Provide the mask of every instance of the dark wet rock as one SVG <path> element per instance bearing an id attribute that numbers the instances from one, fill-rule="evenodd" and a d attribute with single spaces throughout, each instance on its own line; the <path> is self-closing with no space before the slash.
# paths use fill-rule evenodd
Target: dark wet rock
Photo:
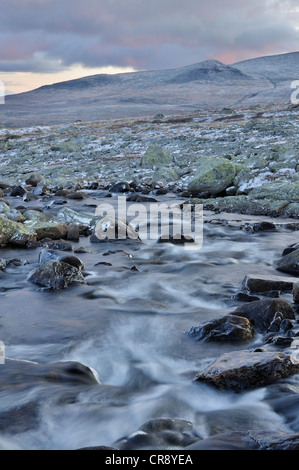
<path id="1" fill-rule="evenodd" d="M 128 182 L 117 182 L 110 187 L 109 191 L 112 192 L 119 193 L 123 193 L 127 192 L 131 190 L 130 186 Z"/>
<path id="2" fill-rule="evenodd" d="M 288 303 L 283 300 L 279 299 L 263 299 L 253 302 L 247 303 L 236 308 L 231 314 L 246 317 L 251 323 L 255 329 L 263 331 L 268 329 L 275 316 L 276 313 L 280 313 L 283 318 L 287 318 L 291 320 L 295 318 L 294 312 L 292 308 Z"/>
<path id="3" fill-rule="evenodd" d="M 240 391 L 253 388 L 262 387 L 299 372 L 299 363 L 292 355 L 281 352 L 264 352 L 238 351 L 237 352 L 227 353 L 223 354 L 212 364 L 196 376 L 195 380 L 201 382 L 211 385 L 222 390 L 226 390 Z"/>
<path id="4" fill-rule="evenodd" d="M 282 431 L 277 431 L 273 432 L 269 431 L 260 431 L 250 430 L 245 432 L 235 431 L 216 435 L 200 441 L 185 448 L 184 450 L 254 450 L 299 450 L 299 433 L 286 433 Z"/>
<path id="5" fill-rule="evenodd" d="M 31 227 L 35 231 L 37 235 L 37 239 L 40 240 L 45 238 L 56 239 L 65 238 L 67 230 L 67 226 L 59 220 L 49 214 L 34 210 L 27 210 L 23 215 L 25 218 L 27 227 Z"/>
<path id="6" fill-rule="evenodd" d="M 81 191 L 71 191 L 65 196 L 69 199 L 77 200 L 81 200 L 87 197 L 87 194 Z"/>
<path id="7" fill-rule="evenodd" d="M 80 237 L 80 226 L 77 224 L 69 224 L 67 227 L 67 232 L 66 236 L 67 240 L 78 242 Z"/>
<path id="8" fill-rule="evenodd" d="M 292 294 L 293 292 L 293 299 L 294 303 L 299 303 L 299 282 L 293 285 L 293 289 Z"/>
<path id="9" fill-rule="evenodd" d="M 299 249 L 297 249 L 283 256 L 274 263 L 277 270 L 291 274 L 299 275 Z"/>
<path id="10" fill-rule="evenodd" d="M 190 236 L 186 236 L 182 234 L 178 233 L 173 236 L 169 235 L 163 235 L 156 241 L 159 243 L 169 243 L 173 244 L 180 245 L 187 243 L 195 243 L 195 239 Z"/>
<path id="11" fill-rule="evenodd" d="M 145 196 L 138 194 L 134 193 L 132 194 L 126 198 L 127 201 L 132 202 L 157 202 L 157 200 L 156 199 L 151 197 Z"/>
<path id="12" fill-rule="evenodd" d="M 90 251 L 83 247 L 79 247 L 75 249 L 74 252 L 79 254 L 82 253 L 89 253 Z"/>
<path id="13" fill-rule="evenodd" d="M 207 157 L 199 160 L 199 163 L 196 175 L 188 182 L 188 188 L 192 194 L 204 193 L 208 195 L 216 195 L 226 190 L 233 182 L 235 175 L 235 169 L 234 164 L 225 158 L 215 158 Z"/>
<path id="14" fill-rule="evenodd" d="M 277 290 L 283 292 L 292 292 L 294 282 L 296 282 L 296 278 L 291 278 L 279 276 L 267 275 L 257 274 L 255 275 L 246 275 L 243 281 L 242 286 L 244 290 L 247 290 L 251 293 L 265 293 L 270 291 Z"/>
<path id="15" fill-rule="evenodd" d="M 280 327 L 280 331 L 286 332 L 294 328 L 294 326 L 292 322 L 288 319 L 283 319 L 281 322 Z"/>
<path id="16" fill-rule="evenodd" d="M 251 325 L 249 320 L 247 318 L 230 315 L 225 316 L 212 320 L 195 327 L 191 327 L 186 334 L 198 341 L 216 341 L 220 342 L 224 341 L 235 342 L 245 342 L 253 339 L 254 335 L 254 330 Z"/>
<path id="17" fill-rule="evenodd" d="M 280 313 L 276 312 L 273 318 L 273 319 L 270 324 L 268 330 L 270 332 L 277 332 L 280 330 L 282 321 L 283 319 L 282 315 Z"/>
<path id="18" fill-rule="evenodd" d="M 62 240 L 53 240 L 46 238 L 44 239 L 33 242 L 28 242 L 26 245 L 27 248 L 32 248 L 30 249 L 42 247 L 46 248 L 63 251 L 73 251 L 73 246 L 69 242 Z"/>
<path id="19" fill-rule="evenodd" d="M 11 191 L 10 196 L 17 197 L 23 197 L 26 192 L 26 191 L 21 185 L 17 185 L 16 187 L 15 185 Z"/>
<path id="20" fill-rule="evenodd" d="M 34 229 L 29 227 L 22 223 L 16 222 L 1 216 L 0 217 L 0 244 L 5 245 L 9 244 L 21 246 L 26 246 L 27 242 L 36 241 L 37 237 L 37 233 Z"/>
<path id="21" fill-rule="evenodd" d="M 260 298 L 256 296 L 253 296 L 243 292 L 238 292 L 238 293 L 233 295 L 232 298 L 234 300 L 245 302 L 252 302 L 258 300 L 260 300 Z"/>
<path id="22" fill-rule="evenodd" d="M 285 248 L 282 253 L 282 256 L 284 256 L 298 249 L 299 249 L 299 243 L 294 243 L 296 244 L 293 244 Z"/>
<path id="23" fill-rule="evenodd" d="M 80 270 L 84 269 L 84 264 L 77 256 L 73 255 L 69 255 L 59 251 L 55 250 L 48 249 L 44 249 L 40 252 L 39 257 L 39 263 L 42 263 L 47 260 L 51 260 L 62 261 Z"/>
<path id="24" fill-rule="evenodd" d="M 262 409 L 258 406 L 255 406 L 247 403 L 246 406 L 238 408 L 238 404 L 232 409 L 219 409 L 203 413 L 196 421 L 197 427 L 204 428 L 204 436 L 212 436 L 237 430 L 243 432 L 248 430 L 267 431 L 273 431 L 277 426 L 275 423 L 275 413 L 269 410 Z M 277 430 L 282 430 L 278 428 Z"/>
<path id="25" fill-rule="evenodd" d="M 25 195 L 24 193 L 23 200 L 25 202 L 30 202 L 34 200 L 37 200 L 38 198 L 38 196 L 33 193 L 29 191 L 27 191 Z"/>
<path id="26" fill-rule="evenodd" d="M 140 427 L 137 431 L 132 434 L 117 441 L 115 444 L 120 450 L 147 449 L 163 449 L 183 448 L 198 440 L 198 436 L 194 431 L 192 423 L 183 419 L 173 418 L 157 418 L 149 421 Z"/>
<path id="27" fill-rule="evenodd" d="M 33 173 L 26 179 L 25 183 L 28 185 L 32 185 L 31 186 L 35 187 L 43 180 L 43 176 L 41 174 L 37 173 Z"/>
<path id="28" fill-rule="evenodd" d="M 267 221 L 263 221 L 265 222 L 261 222 L 252 224 L 246 224 L 246 226 L 244 228 L 245 231 L 253 233 L 264 231 L 272 231 L 276 230 L 276 227 L 274 223 Z"/>
<path id="29" fill-rule="evenodd" d="M 8 390 L 10 388 L 15 390 L 29 388 L 35 383 L 69 384 L 73 386 L 78 385 L 96 385 L 100 383 L 90 368 L 78 362 L 74 361 L 59 362 L 47 364 L 41 364 L 34 362 L 5 358 L 5 366 L 0 376 L 0 389 L 4 387 Z"/>
<path id="30" fill-rule="evenodd" d="M 80 270 L 74 267 L 69 264 L 62 261 L 50 260 L 46 260 L 32 273 L 29 275 L 28 280 L 33 283 L 41 287 L 46 289 L 53 290 L 63 289 L 67 287 L 71 284 L 87 284 Z"/>
<path id="31" fill-rule="evenodd" d="M 292 344 L 293 340 L 293 338 L 292 337 L 276 336 L 269 341 L 269 342 L 274 345 L 276 346 L 283 347 L 288 347 Z"/>

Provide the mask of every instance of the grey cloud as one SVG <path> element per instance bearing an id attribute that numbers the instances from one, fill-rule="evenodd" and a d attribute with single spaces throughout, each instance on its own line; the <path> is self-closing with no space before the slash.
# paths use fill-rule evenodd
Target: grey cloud
<path id="1" fill-rule="evenodd" d="M 253 0 L 248 4 L 237 0 L 151 0 L 37 0 L 1 0 L 0 31 L 0 70 L 29 70 L 37 72 L 43 70 L 56 71 L 61 68 L 77 63 L 91 67 L 114 65 L 120 66 L 131 65 L 138 69 L 169 68 L 183 65 L 232 52 L 241 60 L 265 50 L 273 54 L 297 49 L 299 33 L 295 28 L 298 23 L 297 0 L 274 0 L 262 2 Z"/>

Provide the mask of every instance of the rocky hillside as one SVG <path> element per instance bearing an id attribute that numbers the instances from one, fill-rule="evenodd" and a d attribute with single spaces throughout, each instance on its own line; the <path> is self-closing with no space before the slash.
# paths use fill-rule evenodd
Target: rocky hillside
<path id="1" fill-rule="evenodd" d="M 291 91 L 290 87 L 291 81 L 299 78 L 298 61 L 298 52 L 276 56 L 259 58 L 242 62 L 229 66 L 214 60 L 210 60 L 177 69 L 139 72 L 113 75 L 96 75 L 50 85 L 28 92 L 16 95 L 7 96 L 5 105 L 0 107 L 0 124 L 10 127 L 40 125 L 48 125 L 73 122 L 78 120 L 89 121 L 147 116 L 154 116 L 161 113 L 165 115 L 208 109 L 218 110 L 224 107 L 234 107 L 271 104 L 290 104 Z"/>

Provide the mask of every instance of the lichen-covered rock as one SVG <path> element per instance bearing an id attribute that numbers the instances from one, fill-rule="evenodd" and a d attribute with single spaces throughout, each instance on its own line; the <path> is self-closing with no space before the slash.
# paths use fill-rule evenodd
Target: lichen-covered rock
<path id="1" fill-rule="evenodd" d="M 250 196 L 259 199 L 281 200 L 285 200 L 291 203 L 298 203 L 299 193 L 299 182 L 284 182 L 286 183 L 278 182 L 269 183 L 255 188 L 250 191 Z"/>
<path id="2" fill-rule="evenodd" d="M 29 275 L 28 279 L 29 281 L 42 287 L 49 290 L 56 290 L 63 289 L 67 287 L 71 284 L 86 284 L 86 282 L 81 271 L 67 263 L 65 263 L 62 261 L 50 260 L 46 260 L 33 272 Z"/>
<path id="3" fill-rule="evenodd" d="M 199 341 L 216 341 L 220 342 L 224 341 L 235 342 L 244 342 L 253 339 L 254 335 L 254 330 L 248 319 L 244 317 L 240 317 L 232 315 L 225 315 L 225 316 L 212 320 L 189 329 L 186 334 Z"/>
<path id="4" fill-rule="evenodd" d="M 56 239 L 65 238 L 67 231 L 67 226 L 59 220 L 49 214 L 33 210 L 27 210 L 23 215 L 26 219 L 25 223 L 27 227 L 30 227 L 36 231 L 38 240 L 46 238 Z"/>
<path id="5" fill-rule="evenodd" d="M 188 188 L 192 194 L 204 193 L 208 195 L 216 195 L 222 192 L 232 184 L 235 176 L 235 168 L 233 163 L 229 160 L 225 158 L 206 158 L 208 157 L 199 160 L 199 164 L 196 175 L 188 182 Z"/>
<path id="6" fill-rule="evenodd" d="M 299 372 L 299 361 L 289 354 L 281 352 L 267 352 L 235 351 L 230 353 L 226 353 L 222 355 L 203 371 L 196 376 L 195 381 L 203 382 L 207 384 L 212 385 L 219 389 L 223 390 L 227 389 L 237 391 L 265 386 Z"/>
<path id="7" fill-rule="evenodd" d="M 299 275 L 299 249 L 297 249 L 285 255 L 275 262 L 275 266 L 277 270 L 291 274 Z"/>
<path id="8" fill-rule="evenodd" d="M 250 321 L 254 328 L 260 331 L 267 331 L 271 324 L 275 316 L 278 312 L 282 318 L 286 318 L 291 320 L 295 318 L 294 312 L 292 308 L 286 301 L 279 299 L 263 299 L 244 304 L 238 307 L 231 313 L 232 315 L 243 316 L 247 318 Z"/>
<path id="9" fill-rule="evenodd" d="M 6 218 L 0 215 L 0 244 L 3 245 L 10 244 L 14 245 L 25 246 L 29 242 L 36 241 L 37 237 L 36 231 L 30 227 L 28 227 L 22 223 L 16 222 Z"/>
<path id="10" fill-rule="evenodd" d="M 141 160 L 141 166 L 145 168 L 161 167 L 162 168 L 166 165 L 170 165 L 174 161 L 173 157 L 167 150 L 163 148 L 158 145 L 150 145 Z"/>

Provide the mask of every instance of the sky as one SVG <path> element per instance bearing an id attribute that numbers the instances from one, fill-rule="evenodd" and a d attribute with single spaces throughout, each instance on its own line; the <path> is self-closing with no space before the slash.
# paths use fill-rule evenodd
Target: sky
<path id="1" fill-rule="evenodd" d="M 209 59 L 215 59 L 227 64 L 262 56 L 299 51 L 299 0 L 293 0 L 124 0 L 0 0 L 0 78 L 7 94 L 27 91 L 43 85 L 99 73 L 116 73 L 174 68 L 192 64 Z"/>

